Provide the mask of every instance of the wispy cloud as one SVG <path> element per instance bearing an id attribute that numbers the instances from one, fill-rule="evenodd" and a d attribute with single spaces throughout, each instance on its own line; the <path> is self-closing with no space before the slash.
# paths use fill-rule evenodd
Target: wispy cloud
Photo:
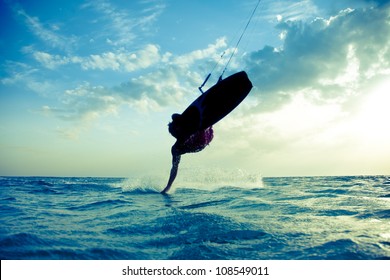
<path id="1" fill-rule="evenodd" d="M 101 14 L 106 22 L 105 27 L 99 32 L 105 34 L 107 42 L 115 46 L 122 46 L 131 45 L 138 36 L 136 31 L 147 31 L 151 25 L 165 9 L 165 5 L 152 2 L 151 3 L 147 2 L 144 4 L 150 5 L 139 14 L 134 11 L 119 8 L 107 1 L 103 0 L 99 0 L 97 1 L 91 1 L 81 6 L 84 8 L 91 8 Z"/>
<path id="2" fill-rule="evenodd" d="M 40 51 L 33 51 L 32 56 L 45 67 L 50 69 L 54 69 L 61 66 L 69 64 L 79 64 L 83 70 L 107 70 L 129 72 L 133 72 L 142 69 L 147 68 L 160 62 L 162 57 L 159 51 L 159 47 L 152 44 L 150 44 L 137 51 L 127 51 L 123 49 L 115 51 L 104 52 L 100 54 L 93 54 L 84 57 L 78 56 L 62 56 Z"/>
<path id="3" fill-rule="evenodd" d="M 287 21 L 294 21 L 311 19 L 319 15 L 319 11 L 316 5 L 310 0 L 293 1 L 287 0 L 280 1 L 266 1 L 262 4 L 264 8 L 263 7 L 263 12 L 266 16 L 266 18 L 273 20 L 278 16 L 283 19 Z"/>
<path id="4" fill-rule="evenodd" d="M 24 9 L 18 6 L 13 7 L 13 8 L 17 15 L 21 16 L 24 19 L 27 26 L 32 33 L 42 41 L 51 47 L 60 49 L 64 51 L 70 51 L 73 46 L 76 42 L 76 37 L 72 36 L 66 36 L 57 32 L 57 28 L 55 27 L 49 28 L 51 27 L 46 26 L 42 23 L 38 17 L 34 17 L 29 15 Z"/>
<path id="5" fill-rule="evenodd" d="M 179 65 L 185 66 L 186 65 L 191 65 L 195 62 L 200 60 L 207 59 L 217 60 L 220 58 L 221 52 L 221 51 L 226 49 L 227 45 L 226 40 L 226 38 L 222 37 L 223 38 L 218 38 L 215 43 L 211 44 L 209 44 L 207 48 L 193 51 L 187 54 L 181 55 L 174 58 L 173 59 L 173 63 Z M 228 56 L 228 54 L 225 55 Z M 227 52 L 229 51 L 228 49 Z"/>
<path id="6" fill-rule="evenodd" d="M 0 80 L 3 85 L 13 85 L 17 83 L 22 82 L 28 77 L 32 75 L 34 73 L 38 71 L 37 69 L 33 68 L 27 64 L 18 62 L 13 62 L 7 61 L 3 66 L 8 75 Z"/>
<path id="7" fill-rule="evenodd" d="M 32 66 L 28 64 L 18 62 L 8 61 L 3 65 L 4 69 L 8 76 L 0 79 L 0 83 L 6 86 L 15 86 L 23 88 L 26 88 L 40 96 L 52 96 L 57 93 L 61 91 L 56 83 L 50 80 L 44 79 L 40 73 L 39 69 Z"/>

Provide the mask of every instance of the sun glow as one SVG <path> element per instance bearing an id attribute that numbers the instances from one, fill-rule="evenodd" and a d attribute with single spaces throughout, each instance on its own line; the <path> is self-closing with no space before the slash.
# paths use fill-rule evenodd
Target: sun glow
<path id="1" fill-rule="evenodd" d="M 379 83 L 373 87 L 371 91 L 362 101 L 360 106 L 360 110 L 354 119 L 349 122 L 348 126 L 344 126 L 346 134 L 350 136 L 349 154 L 350 158 L 354 158 L 362 168 L 362 172 L 369 173 L 374 173 L 389 174 L 390 170 L 390 164 L 389 160 L 390 156 L 390 132 L 388 124 L 390 117 L 390 112 L 389 108 L 390 100 L 389 90 L 390 84 L 390 79 Z"/>
<path id="2" fill-rule="evenodd" d="M 388 122 L 390 118 L 390 90 L 390 80 L 385 80 L 373 87 L 371 92 L 363 101 L 361 105 L 362 107 L 358 117 L 362 127 L 374 137 L 379 136 L 385 137 L 386 139 L 390 139 L 390 131 L 388 126 Z"/>

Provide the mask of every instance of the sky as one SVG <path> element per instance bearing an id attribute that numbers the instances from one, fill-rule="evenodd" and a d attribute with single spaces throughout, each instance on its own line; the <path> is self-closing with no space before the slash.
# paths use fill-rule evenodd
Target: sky
<path id="1" fill-rule="evenodd" d="M 198 88 L 211 70 L 213 75 L 204 89 L 213 85 L 221 73 L 258 0 L 237 1 L 181 0 L 80 0 L 54 1 L 48 0 L 26 1 L 0 0 L 0 161 L 0 175 L 57 176 L 128 176 L 144 173 L 168 174 L 171 163 L 170 149 L 175 140 L 168 132 L 167 127 L 173 113 L 180 113 L 199 95 Z M 262 0 L 226 72 L 224 77 L 245 69 L 254 86 L 250 94 L 236 110 L 214 126 L 215 137 L 211 144 L 200 153 L 184 155 L 180 168 L 203 169 L 243 170 L 267 177 L 284 176 L 390 175 L 390 169 L 390 27 L 390 1 L 342 0 Z"/>

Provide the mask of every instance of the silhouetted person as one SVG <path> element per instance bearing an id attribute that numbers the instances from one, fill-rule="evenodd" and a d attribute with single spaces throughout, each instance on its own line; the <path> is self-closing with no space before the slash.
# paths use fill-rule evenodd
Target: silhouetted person
<path id="1" fill-rule="evenodd" d="M 172 117 L 172 121 L 169 125 L 169 131 L 177 140 L 171 149 L 172 157 L 172 167 L 170 172 L 170 176 L 166 187 L 162 192 L 164 195 L 171 188 L 172 184 L 176 177 L 178 170 L 179 162 L 180 164 L 181 155 L 188 153 L 193 153 L 198 152 L 202 150 L 212 141 L 213 137 L 213 131 L 212 127 L 200 130 L 191 135 L 186 135 L 186 126 L 184 128 L 183 115 L 175 114 Z"/>
<path id="2" fill-rule="evenodd" d="M 177 140 L 171 149 L 172 155 L 172 166 L 169 179 L 167 185 L 161 193 L 167 193 L 176 177 L 181 156 L 186 153 L 192 153 L 201 151 L 213 140 L 213 131 L 212 126 L 223 118 L 239 105 L 243 99 L 247 96 L 252 88 L 252 84 L 245 72 L 241 71 L 230 76 L 225 79 L 220 78 L 217 83 L 204 93 L 201 89 L 210 75 L 206 79 L 200 88 L 202 95 L 200 96 L 186 108 L 182 114 L 176 114 L 172 115 L 172 121 L 169 125 L 169 131 Z"/>

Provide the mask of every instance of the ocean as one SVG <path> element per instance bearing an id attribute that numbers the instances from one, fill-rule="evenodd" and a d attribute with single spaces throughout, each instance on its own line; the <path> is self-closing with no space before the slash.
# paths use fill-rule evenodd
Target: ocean
<path id="1" fill-rule="evenodd" d="M 168 178 L 148 176 L 128 178 L 17 177 L 0 177 L 0 259 L 81 260 L 87 259 L 98 260 L 234 260 L 238 259 L 247 260 L 367 260 L 390 259 L 390 176 L 316 177 L 265 178 L 240 171 L 194 171 L 188 172 L 180 170 L 170 195 L 159 194 Z"/>

